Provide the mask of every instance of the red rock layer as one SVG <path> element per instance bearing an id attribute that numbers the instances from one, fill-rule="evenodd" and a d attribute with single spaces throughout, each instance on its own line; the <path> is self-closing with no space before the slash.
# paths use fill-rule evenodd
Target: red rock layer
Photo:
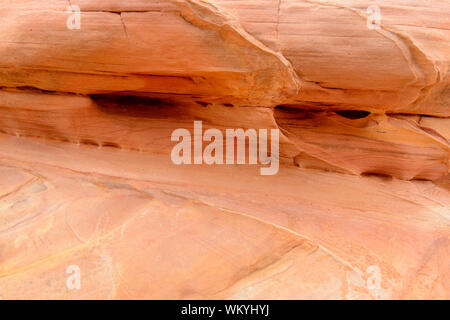
<path id="1" fill-rule="evenodd" d="M 369 0 L 279 0 L 245 1 L 207 0 L 58 1 L 7 0 L 0 5 L 0 298 L 235 299 L 449 299 L 450 280 L 449 77 L 450 38 L 447 1 L 377 0 L 381 15 L 380 28 L 367 28 Z M 171 133 L 178 128 L 192 129 L 195 120 L 202 120 L 204 128 L 280 129 L 281 168 L 276 176 L 260 176 L 258 165 L 175 165 L 170 161 Z M 68 5 L 81 7 L 81 29 L 67 29 Z M 67 266 L 80 267 L 81 289 L 67 287 Z"/>

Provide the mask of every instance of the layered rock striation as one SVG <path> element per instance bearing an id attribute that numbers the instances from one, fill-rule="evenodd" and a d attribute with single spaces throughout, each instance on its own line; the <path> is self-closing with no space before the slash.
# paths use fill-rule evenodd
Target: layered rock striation
<path id="1" fill-rule="evenodd" d="M 284 0 L 131 0 L 43 0 L 2 0 L 0 8 L 0 298 L 235 299 L 448 299 L 450 290 L 450 175 L 450 79 L 449 72 L 450 42 L 449 1 Z M 209 164 L 176 165 L 171 161 L 172 133 L 181 127 L 193 133 L 195 121 L 202 121 L 203 129 L 279 130 L 279 171 L 273 176 L 260 176 L 260 164 Z M 80 269 L 80 287 L 75 289 L 68 284 L 70 265 Z"/>

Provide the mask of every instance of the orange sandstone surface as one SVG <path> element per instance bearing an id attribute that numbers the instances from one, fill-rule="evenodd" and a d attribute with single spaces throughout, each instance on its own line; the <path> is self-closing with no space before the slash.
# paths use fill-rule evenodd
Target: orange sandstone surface
<path id="1" fill-rule="evenodd" d="M 0 5 L 0 299 L 450 299 L 450 19 L 449 0 L 101 0 L 1 0 Z M 279 130 L 279 170 L 273 175 L 260 175 L 261 164 L 173 164 L 171 134 L 180 127 L 194 133 L 194 121 L 202 121 L 203 130 L 214 129 L 224 133 L 229 129 Z M 379 19 L 371 20 L 375 3 Z"/>

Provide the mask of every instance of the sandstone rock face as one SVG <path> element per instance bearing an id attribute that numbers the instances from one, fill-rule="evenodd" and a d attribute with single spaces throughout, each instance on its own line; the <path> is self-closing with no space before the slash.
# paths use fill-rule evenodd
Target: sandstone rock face
<path id="1" fill-rule="evenodd" d="M 390 0 L 371 1 L 361 0 L 102 0 L 2 0 L 0 10 L 0 299 L 15 299 L 450 299 L 450 146 L 450 26 L 448 1 Z M 175 143 L 171 134 L 181 128 L 193 133 L 199 120 L 203 129 L 224 133 L 213 141 L 225 146 L 227 130 L 240 128 L 257 132 L 279 130 L 279 169 L 275 175 L 260 175 L 264 163 L 250 164 L 251 137 L 246 142 L 245 164 L 230 164 L 228 153 L 223 164 L 174 164 L 171 157 Z M 272 135 L 266 142 L 274 154 Z"/>

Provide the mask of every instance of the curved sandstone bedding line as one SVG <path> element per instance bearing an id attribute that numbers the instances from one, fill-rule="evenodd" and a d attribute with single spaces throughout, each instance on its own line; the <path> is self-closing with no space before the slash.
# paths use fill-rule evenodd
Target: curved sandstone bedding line
<path id="1" fill-rule="evenodd" d="M 335 171 L 358 175 L 363 173 L 387 175 L 406 180 L 416 179 L 437 180 L 447 175 L 449 171 L 449 136 L 446 130 L 449 119 L 434 118 L 426 123 L 419 123 L 410 117 L 367 114 L 362 119 L 352 119 L 345 116 L 348 111 L 339 114 L 330 111 L 324 112 L 303 111 L 295 108 L 231 107 L 185 98 L 161 96 L 157 99 L 153 98 L 106 95 L 95 95 L 90 97 L 8 89 L 0 92 L 0 132 L 16 136 L 26 136 L 54 139 L 79 145 L 83 144 L 164 154 L 169 158 L 174 145 L 170 138 L 173 131 L 179 128 L 186 128 L 193 132 L 194 121 L 202 119 L 204 130 L 215 127 L 223 132 L 228 128 L 280 129 L 280 157 L 284 166 L 297 165 L 301 167 Z"/>
<path id="2" fill-rule="evenodd" d="M 382 20 L 379 29 L 367 28 L 369 0 L 49 0 L 1 0 L 0 5 L 0 298 L 240 299 L 448 299 L 450 290 L 450 174 L 450 96 L 448 67 L 450 55 L 449 0 L 378 0 Z M 171 132 L 182 127 L 192 132 L 195 120 L 202 120 L 203 129 L 280 129 L 280 167 L 277 175 L 259 176 L 259 165 L 173 165 Z M 70 4 L 81 8 L 81 28 L 72 30 L 66 26 Z M 67 283 L 73 266 L 81 270 L 81 288 L 75 289 Z"/>
<path id="3" fill-rule="evenodd" d="M 295 158 L 296 164 L 303 167 L 327 169 L 356 174 L 370 173 L 394 176 L 404 180 L 419 179 L 435 180 L 444 177 L 448 172 L 450 150 L 448 140 L 433 130 L 426 131 L 418 125 L 410 121 L 382 115 L 368 115 L 360 119 L 349 119 L 333 112 L 300 112 L 290 109 L 276 109 L 275 117 L 280 127 L 290 140 L 296 144 L 302 152 Z"/>

